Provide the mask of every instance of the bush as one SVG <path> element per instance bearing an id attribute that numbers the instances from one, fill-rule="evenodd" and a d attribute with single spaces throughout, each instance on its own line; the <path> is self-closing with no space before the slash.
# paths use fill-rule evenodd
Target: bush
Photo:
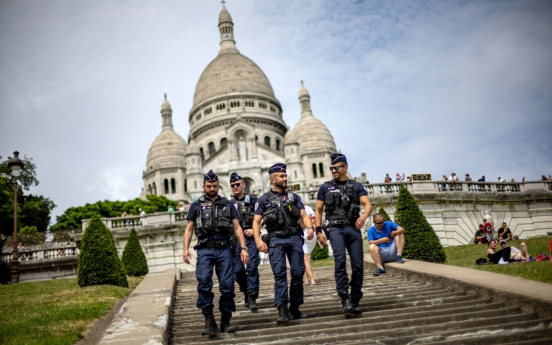
<path id="1" fill-rule="evenodd" d="M 391 219 L 387 213 L 383 208 L 384 207 L 380 207 L 378 211 L 378 213 L 380 213 L 383 217 L 385 222 L 386 221 L 391 221 Z"/>
<path id="2" fill-rule="evenodd" d="M 9 263 L 0 261 L 0 284 L 6 284 L 11 281 L 11 264 Z"/>
<path id="3" fill-rule="evenodd" d="M 137 234 L 135 230 L 136 229 L 132 229 L 130 234 L 126 245 L 122 255 L 122 261 L 128 276 L 135 276 L 137 277 L 146 275 L 148 272 L 148 267 L 146 257 L 139 242 Z"/>
<path id="4" fill-rule="evenodd" d="M 396 222 L 405 229 L 405 246 L 403 252 L 403 257 L 430 262 L 443 263 L 446 261 L 446 255 L 442 246 L 438 238 L 433 229 L 426 219 L 410 192 L 405 188 L 401 188 L 396 205 Z"/>
<path id="5" fill-rule="evenodd" d="M 95 285 L 109 284 L 128 288 L 128 284 L 123 265 L 117 254 L 113 238 L 110 231 L 107 229 L 101 220 L 99 215 L 94 215 L 84 233 L 81 241 L 77 275 L 78 283 L 81 287 Z"/>
<path id="6" fill-rule="evenodd" d="M 325 259 L 329 257 L 329 252 L 327 247 L 325 248 L 321 247 L 317 242 L 316 245 L 311 253 L 311 256 L 312 260 L 321 260 Z"/>
<path id="7" fill-rule="evenodd" d="M 24 226 L 20 229 L 19 233 L 22 234 L 29 234 L 38 233 L 37 228 L 36 226 Z"/>

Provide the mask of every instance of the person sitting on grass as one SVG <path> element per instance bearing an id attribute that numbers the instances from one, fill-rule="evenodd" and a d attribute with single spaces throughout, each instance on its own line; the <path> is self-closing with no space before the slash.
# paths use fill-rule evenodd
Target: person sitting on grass
<path id="1" fill-rule="evenodd" d="M 513 234 L 509 228 L 507 228 L 507 225 L 505 221 L 504 223 L 503 221 L 502 226 L 498 231 L 498 239 L 500 240 L 504 240 L 508 239 L 512 241 L 514 241 L 514 237 Z"/>
<path id="2" fill-rule="evenodd" d="M 369 240 L 369 248 L 370 254 L 377 268 L 377 270 L 373 272 L 373 275 L 378 276 L 386 273 L 385 269 L 383 268 L 382 263 L 389 262 L 405 263 L 402 257 L 402 252 L 405 243 L 404 234 L 405 229 L 393 222 L 389 221 L 384 221 L 383 215 L 376 213 L 373 217 L 374 226 L 370 227 L 367 231 L 367 236 Z"/>
<path id="3" fill-rule="evenodd" d="M 476 231 L 474 240 L 474 244 L 479 244 L 486 243 L 488 242 L 486 236 L 483 226 L 483 224 L 480 224 L 479 227 L 480 228 Z"/>
<path id="4" fill-rule="evenodd" d="M 511 246 L 510 249 L 510 262 L 515 261 L 530 261 L 530 259 L 532 259 L 529 254 L 528 251 L 527 247 L 525 243 L 521 243 L 520 246 L 520 250 L 515 247 Z M 507 246 L 507 241 L 502 239 L 499 243 L 501 249 L 509 248 Z"/>
<path id="5" fill-rule="evenodd" d="M 488 222 L 487 219 L 483 219 L 483 225 L 486 235 L 487 241 L 489 241 L 492 239 L 494 239 L 493 232 L 494 234 L 494 227 L 491 222 Z"/>
<path id="6" fill-rule="evenodd" d="M 511 252 L 511 248 L 507 247 L 498 251 L 496 251 L 497 242 L 495 239 L 491 239 L 488 243 L 487 255 L 489 259 L 489 261 L 495 264 L 504 263 L 508 263 L 510 260 Z"/>

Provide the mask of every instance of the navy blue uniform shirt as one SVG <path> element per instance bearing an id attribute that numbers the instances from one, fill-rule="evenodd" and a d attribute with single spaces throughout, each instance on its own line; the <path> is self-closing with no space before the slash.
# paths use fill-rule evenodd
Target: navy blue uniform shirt
<path id="1" fill-rule="evenodd" d="M 263 194 L 258 200 L 256 204 L 255 205 L 255 215 L 263 215 L 263 213 L 270 205 L 267 194 Z M 300 196 L 294 193 L 293 192 L 294 198 L 294 204 L 297 208 L 301 209 L 305 209 L 304 205 Z M 271 192 L 281 197 L 285 200 L 287 199 L 287 191 L 280 193 L 274 192 L 276 191 L 271 190 Z"/>
<path id="2" fill-rule="evenodd" d="M 250 205 L 255 205 L 258 200 L 258 197 L 253 195 L 250 195 Z M 233 196 L 233 200 L 236 201 L 244 201 L 245 197 L 245 193 L 243 198 L 239 199 L 234 195 Z"/>
<path id="3" fill-rule="evenodd" d="M 200 201 L 196 199 L 190 206 L 186 219 L 189 221 L 195 221 L 195 218 L 197 210 L 201 207 L 200 205 Z M 231 207 L 230 209 L 231 213 L 231 219 L 238 219 L 239 215 L 235 207 Z M 218 197 L 214 200 L 220 200 L 222 197 L 219 195 L 216 196 Z M 205 201 L 210 200 L 205 195 Z"/>
<path id="4" fill-rule="evenodd" d="M 325 201 L 325 197 L 326 193 L 328 193 L 330 186 L 328 182 L 324 182 L 319 189 L 317 196 L 317 200 L 324 201 Z M 360 183 L 355 181 L 354 184 L 353 189 L 359 198 L 362 196 L 367 195 L 367 192 L 364 186 Z M 334 182 L 338 185 L 344 185 L 348 182 L 346 181 L 339 181 L 334 179 L 333 182 Z"/>

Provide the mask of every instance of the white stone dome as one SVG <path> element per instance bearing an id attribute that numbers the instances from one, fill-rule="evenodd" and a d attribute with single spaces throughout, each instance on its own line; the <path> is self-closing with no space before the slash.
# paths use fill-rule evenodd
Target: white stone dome
<path id="1" fill-rule="evenodd" d="M 165 126 L 160 134 L 154 140 L 148 152 L 147 161 L 147 171 L 158 166 L 167 166 L 180 164 L 185 166 L 185 159 L 187 147 L 185 140 L 170 127 Z"/>
<path id="2" fill-rule="evenodd" d="M 288 130 L 285 135 L 283 144 L 284 146 L 294 144 L 298 144 L 298 142 L 292 130 Z"/>
<path id="3" fill-rule="evenodd" d="M 336 147 L 334 139 L 331 133 L 325 125 L 321 121 L 310 114 L 304 114 L 293 130 L 293 135 L 299 143 L 301 152 L 327 150 L 332 151 L 336 151 Z"/>
<path id="4" fill-rule="evenodd" d="M 164 98 L 164 100 L 161 107 L 161 112 L 166 111 L 171 111 L 172 113 L 172 109 L 170 104 L 167 99 L 167 95 L 165 93 Z"/>
<path id="5" fill-rule="evenodd" d="M 219 24 L 225 22 L 232 22 L 232 19 L 230 14 L 226 8 L 224 6 L 219 16 Z"/>

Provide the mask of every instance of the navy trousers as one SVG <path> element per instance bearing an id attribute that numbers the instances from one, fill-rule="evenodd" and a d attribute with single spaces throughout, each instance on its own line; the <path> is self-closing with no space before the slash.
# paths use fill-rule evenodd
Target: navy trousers
<path id="1" fill-rule="evenodd" d="M 258 267 L 260 259 L 258 250 L 255 241 L 253 237 L 245 236 L 247 248 L 249 256 L 249 261 L 245 267 L 240 257 L 241 247 L 238 242 L 236 246 L 236 257 L 234 263 L 234 270 L 235 280 L 238 284 L 241 292 L 258 298 L 259 288 L 259 274 Z"/>
<path id="2" fill-rule="evenodd" d="M 299 305 L 303 304 L 304 291 L 303 290 L 303 277 L 305 268 L 302 237 L 297 234 L 281 237 L 275 237 L 270 240 L 269 254 L 269 258 L 275 281 L 274 286 L 274 305 L 277 306 L 281 303 L 295 305 Z M 289 259 L 291 279 L 288 299 L 287 269 L 286 264 L 286 258 Z M 279 247 L 273 247 L 274 244 Z"/>
<path id="3" fill-rule="evenodd" d="M 363 273 L 363 258 L 364 260 L 362 237 L 361 231 L 352 225 L 338 226 L 331 227 L 329 231 L 331 244 L 335 261 L 335 269 L 334 273 L 336 282 L 337 293 L 341 296 L 345 294 L 349 293 L 349 284 L 351 288 L 350 295 L 353 303 L 358 303 L 362 297 Z M 349 254 L 352 268 L 352 273 L 350 282 L 349 283 L 346 267 L 346 249 Z"/>
<path id="4" fill-rule="evenodd" d="M 198 297 L 196 306 L 202 309 L 203 314 L 209 313 L 213 311 L 214 307 L 213 301 L 214 295 L 212 291 L 213 285 L 213 268 L 215 268 L 215 272 L 219 282 L 219 290 L 221 294 L 219 301 L 219 310 L 222 314 L 230 316 L 232 312 L 236 310 L 234 299 L 235 295 L 234 290 L 234 276 L 233 272 L 234 258 L 230 247 L 220 248 L 206 247 L 208 248 L 201 248 L 197 250 L 196 277 L 198 281 Z"/>

